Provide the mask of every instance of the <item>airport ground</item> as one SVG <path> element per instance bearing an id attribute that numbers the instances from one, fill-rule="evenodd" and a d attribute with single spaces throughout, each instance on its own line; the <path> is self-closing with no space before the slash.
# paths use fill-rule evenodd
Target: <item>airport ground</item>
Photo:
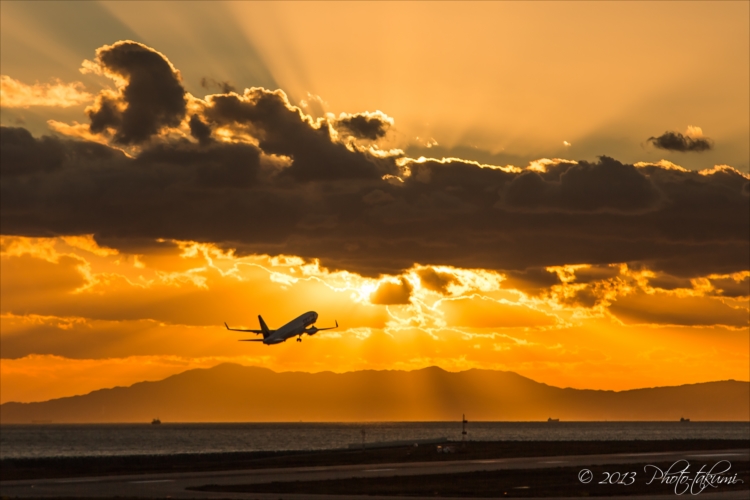
<path id="1" fill-rule="evenodd" d="M 436 453 L 436 446 L 377 448 L 340 450 L 216 453 L 196 454 L 42 458 L 0 460 L 0 481 L 51 478 L 63 478 L 179 472 L 193 472 L 277 468 L 334 466 L 341 465 L 396 463 L 435 462 L 570 455 L 615 454 L 737 449 L 750 447 L 750 438 L 746 440 L 582 441 L 495 441 L 487 442 L 469 441 L 464 448 L 460 442 L 451 443 L 457 453 L 444 454 Z"/>
<path id="2" fill-rule="evenodd" d="M 691 474 L 725 459 L 732 463 L 731 474 L 738 474 L 735 484 L 708 490 L 701 494 L 704 499 L 730 500 L 747 498 L 750 481 L 750 440 L 679 441 L 553 442 L 470 442 L 464 450 L 457 444 L 456 454 L 437 454 L 435 446 L 362 450 L 338 450 L 298 453 L 272 453 L 143 457 L 110 457 L 49 460 L 1 461 L 0 495 L 4 498 L 206 498 L 311 499 L 386 498 L 390 497 L 427 498 L 562 498 L 636 496 L 640 500 L 674 494 L 673 485 L 646 484 L 645 464 L 656 465 L 663 469 L 680 459 L 689 460 Z M 600 484 L 606 473 L 637 472 L 633 484 Z M 593 480 L 585 485 L 578 480 L 578 473 L 585 467 L 592 471 Z"/>

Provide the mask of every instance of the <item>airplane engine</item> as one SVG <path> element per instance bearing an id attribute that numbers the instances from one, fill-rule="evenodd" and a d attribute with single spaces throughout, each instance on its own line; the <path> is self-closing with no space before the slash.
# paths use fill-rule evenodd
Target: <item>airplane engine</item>
<path id="1" fill-rule="evenodd" d="M 318 328 L 314 326 L 313 326 L 306 330 L 304 331 L 309 335 L 313 335 L 318 332 Z"/>

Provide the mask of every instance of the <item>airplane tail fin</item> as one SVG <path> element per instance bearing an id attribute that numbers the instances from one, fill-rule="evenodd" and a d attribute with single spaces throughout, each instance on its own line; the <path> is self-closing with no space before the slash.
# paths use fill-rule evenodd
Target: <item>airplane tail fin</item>
<path id="1" fill-rule="evenodd" d="M 258 317 L 261 329 L 263 333 L 263 337 L 264 339 L 268 337 L 271 333 L 261 315 L 258 316 Z"/>

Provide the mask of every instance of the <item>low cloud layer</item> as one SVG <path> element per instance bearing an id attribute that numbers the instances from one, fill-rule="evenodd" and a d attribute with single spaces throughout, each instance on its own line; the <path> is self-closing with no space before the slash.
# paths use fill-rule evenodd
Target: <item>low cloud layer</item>
<path id="1" fill-rule="evenodd" d="M 528 171 L 521 173 L 506 185 L 503 195 L 503 200 L 498 202 L 498 208 L 513 209 L 541 212 L 573 212 L 586 213 L 599 212 L 622 213 L 648 212 L 657 210 L 663 195 L 651 179 L 631 166 L 622 164 L 612 158 L 602 157 L 596 164 L 582 161 L 577 164 L 563 163 L 548 166 L 544 172 Z"/>
<path id="2" fill-rule="evenodd" d="M 283 92 L 256 88 L 196 98 L 185 93 L 177 71 L 161 53 L 132 41 L 99 48 L 93 68 L 120 81 L 120 88 L 101 92 L 89 112 L 92 132 L 110 133 L 112 145 L 141 145 L 132 157 L 104 144 L 53 137 L 34 137 L 22 128 L 2 128 L 1 218 L 3 233 L 34 236 L 92 234 L 101 243 L 121 248 L 160 238 L 213 242 L 241 253 L 287 254 L 321 259 L 323 265 L 368 275 L 397 274 L 415 263 L 501 270 L 523 282 L 543 267 L 571 264 L 635 263 L 676 276 L 689 277 L 745 271 L 750 250 L 750 190 L 747 176 L 727 166 L 700 173 L 658 164 L 625 164 L 603 155 L 598 161 L 545 160 L 524 168 L 487 166 L 464 160 L 408 159 L 399 152 L 387 152 L 346 139 L 380 139 L 393 122 L 380 112 L 314 119 L 291 104 Z M 438 290 L 450 285 L 439 277 L 431 277 Z"/>
<path id="3" fill-rule="evenodd" d="M 670 170 L 658 166 L 634 167 L 606 157 L 595 163 L 557 163 L 544 172 L 498 170 L 462 161 L 409 163 L 411 174 L 394 183 L 387 175 L 400 171 L 393 158 L 375 158 L 366 152 L 350 151 L 297 116 L 295 142 L 288 145 L 270 124 L 261 145 L 268 144 L 268 151 L 246 143 L 176 141 L 153 144 L 133 159 L 106 145 L 47 137 L 35 138 L 20 128 L 2 128 L 2 232 L 20 235 L 93 234 L 100 242 L 120 247 L 128 240 L 167 238 L 215 242 L 248 253 L 290 254 L 322 259 L 324 265 L 368 274 L 396 273 L 417 263 L 522 271 L 528 268 L 577 263 L 645 262 L 653 268 L 687 276 L 743 271 L 747 266 L 749 232 L 747 178 L 732 169 L 720 169 L 708 174 Z M 289 155 L 290 161 L 277 160 L 267 153 Z"/>

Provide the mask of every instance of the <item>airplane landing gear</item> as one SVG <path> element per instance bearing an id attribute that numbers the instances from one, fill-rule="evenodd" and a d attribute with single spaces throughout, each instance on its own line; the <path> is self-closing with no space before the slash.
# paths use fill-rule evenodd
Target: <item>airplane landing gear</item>
<path id="1" fill-rule="evenodd" d="M 301 342 L 302 341 L 301 337 L 298 337 L 297 340 L 297 342 Z"/>

